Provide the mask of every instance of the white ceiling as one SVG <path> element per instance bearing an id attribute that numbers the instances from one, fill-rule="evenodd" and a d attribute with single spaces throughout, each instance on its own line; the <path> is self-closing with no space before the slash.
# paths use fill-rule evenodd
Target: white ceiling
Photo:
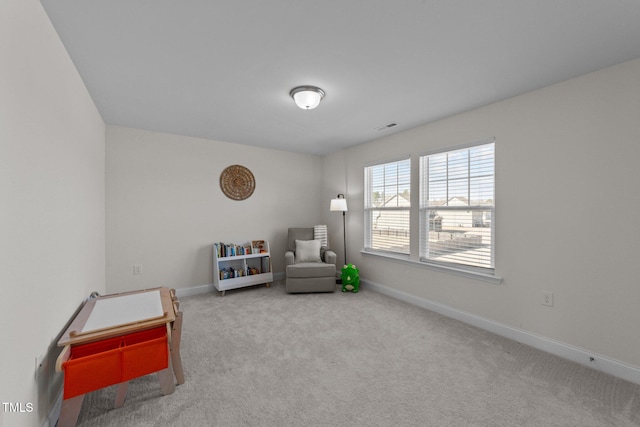
<path id="1" fill-rule="evenodd" d="M 106 123 L 110 124 L 312 154 L 324 154 L 400 131 L 640 56 L 640 0 L 201 0 L 41 0 Z M 297 85 L 317 85 L 327 93 L 317 110 L 298 110 L 288 92 Z M 393 122 L 399 125 L 379 132 L 376 128 Z"/>

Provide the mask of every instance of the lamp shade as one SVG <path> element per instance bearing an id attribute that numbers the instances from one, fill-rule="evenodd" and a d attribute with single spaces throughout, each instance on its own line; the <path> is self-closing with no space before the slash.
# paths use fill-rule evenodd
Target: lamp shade
<path id="1" fill-rule="evenodd" d="M 331 199 L 330 210 L 331 211 L 347 211 L 347 204 L 346 199 L 342 198 Z"/>
<path id="2" fill-rule="evenodd" d="M 298 107 L 302 109 L 313 109 L 317 107 L 325 94 L 323 90 L 314 86 L 300 86 L 291 90 L 290 94 L 293 99 Z"/>

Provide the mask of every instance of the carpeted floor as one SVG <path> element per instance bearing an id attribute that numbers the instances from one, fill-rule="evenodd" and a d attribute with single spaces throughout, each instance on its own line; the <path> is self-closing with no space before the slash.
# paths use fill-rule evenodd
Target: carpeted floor
<path id="1" fill-rule="evenodd" d="M 111 387 L 87 395 L 77 425 L 84 426 L 355 426 L 640 426 L 640 386 L 624 381 L 366 289 L 357 294 L 344 293 L 287 295 L 282 284 L 275 283 L 271 288 L 257 287 L 227 292 L 222 298 L 217 293 L 181 298 L 181 307 L 184 313 L 182 352 L 186 383 L 177 387 L 172 395 L 162 397 L 157 379 L 152 375 L 131 381 L 125 407 L 113 410 L 115 389 Z"/>

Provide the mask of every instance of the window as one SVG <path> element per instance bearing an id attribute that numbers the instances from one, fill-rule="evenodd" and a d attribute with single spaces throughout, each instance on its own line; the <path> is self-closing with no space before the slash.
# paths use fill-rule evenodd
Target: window
<path id="1" fill-rule="evenodd" d="M 410 159 L 365 167 L 365 250 L 390 252 L 409 255 L 410 246 L 410 190 L 411 172 Z"/>
<path id="2" fill-rule="evenodd" d="M 494 174 L 495 170 L 494 151 L 494 142 L 483 141 L 482 143 L 451 151 L 437 153 L 420 157 L 420 261 L 471 269 L 479 268 L 485 270 L 494 268 Z"/>

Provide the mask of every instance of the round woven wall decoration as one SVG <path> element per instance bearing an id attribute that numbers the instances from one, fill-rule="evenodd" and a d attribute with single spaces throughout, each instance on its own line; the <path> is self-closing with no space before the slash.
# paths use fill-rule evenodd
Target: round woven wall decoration
<path id="1" fill-rule="evenodd" d="M 231 199 L 236 200 L 244 200 L 251 196 L 255 188 L 255 179 L 251 171 L 245 167 L 240 165 L 232 165 L 223 170 L 220 176 L 220 186 L 224 194 Z"/>

